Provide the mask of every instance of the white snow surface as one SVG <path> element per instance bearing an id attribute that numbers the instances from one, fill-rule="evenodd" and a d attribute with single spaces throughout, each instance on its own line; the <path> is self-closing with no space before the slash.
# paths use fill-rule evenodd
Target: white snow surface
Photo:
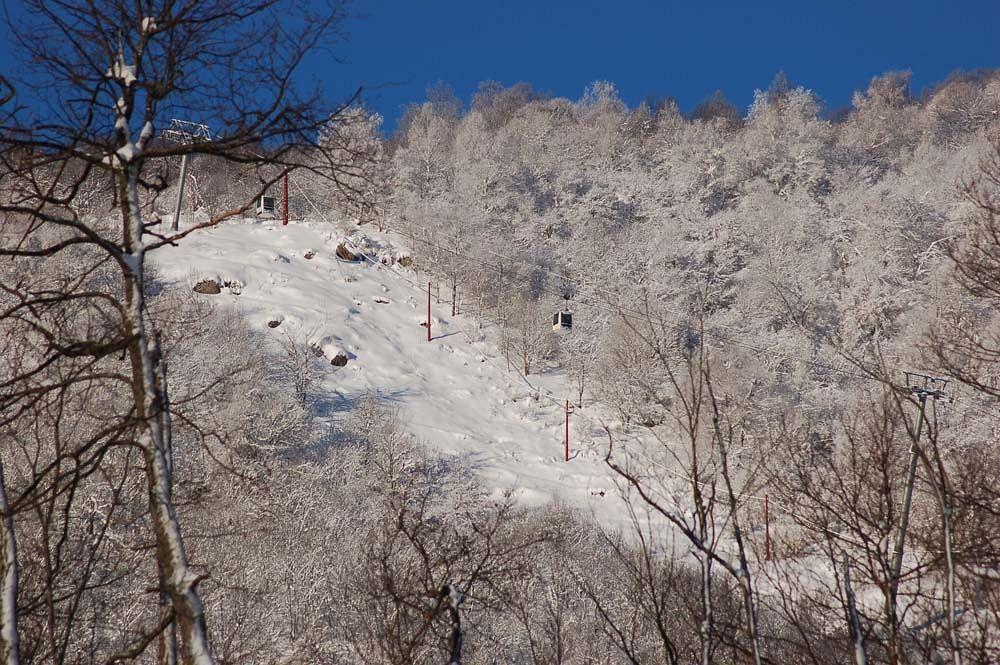
<path id="1" fill-rule="evenodd" d="M 572 393 L 566 376 L 557 372 L 524 378 L 508 366 L 495 341 L 498 330 L 464 314 L 452 317 L 449 304 L 432 302 L 432 342 L 428 342 L 425 327 L 428 277 L 394 264 L 340 261 L 335 255 L 337 244 L 345 239 L 339 230 L 327 224 L 296 222 L 290 224 L 237 222 L 191 234 L 175 247 L 162 248 L 153 257 L 159 277 L 187 289 L 196 277 L 211 276 L 221 283 L 238 282 L 242 290 L 198 297 L 236 306 L 253 328 L 277 342 L 286 333 L 302 345 L 318 344 L 326 356 L 343 351 L 350 361 L 344 368 L 326 365 L 319 390 L 333 407 L 323 418 L 345 413 L 366 393 L 375 393 L 383 403 L 401 408 L 407 428 L 433 450 L 471 466 L 483 484 L 499 493 L 510 489 L 522 504 L 535 507 L 556 500 L 590 513 L 609 526 L 624 526 L 624 505 L 603 461 L 608 439 L 597 424 L 602 412 L 592 404 L 571 416 L 571 461 L 564 461 L 565 399 Z M 267 320 L 281 320 L 280 328 L 268 329 Z M 381 239 L 369 245 L 391 251 Z M 317 252 L 311 260 L 303 257 L 308 249 Z"/>
<path id="2" fill-rule="evenodd" d="M 129 162 L 134 159 L 138 151 L 136 147 L 132 142 L 129 142 L 117 150 L 115 154 L 124 162 Z"/>
<path id="3" fill-rule="evenodd" d="M 135 66 L 125 64 L 120 55 L 106 72 L 105 75 L 108 78 L 120 81 L 122 84 L 128 86 L 136 82 Z"/>

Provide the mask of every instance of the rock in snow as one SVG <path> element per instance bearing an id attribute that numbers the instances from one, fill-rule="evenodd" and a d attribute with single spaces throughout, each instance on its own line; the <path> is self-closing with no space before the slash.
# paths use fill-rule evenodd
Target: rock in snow
<path id="1" fill-rule="evenodd" d="M 354 356 L 338 346 L 338 339 L 332 336 L 324 336 L 326 337 L 314 338 L 308 341 L 309 348 L 319 357 L 324 357 L 329 361 L 331 365 L 340 367 L 346 365 L 348 361 Z"/>
<path id="2" fill-rule="evenodd" d="M 361 260 L 360 252 L 352 245 L 346 242 L 342 242 L 337 245 L 336 252 L 336 256 L 342 260 L 351 261 L 357 261 Z"/>
<path id="3" fill-rule="evenodd" d="M 210 279 L 206 279 L 198 282 L 194 285 L 193 290 L 198 293 L 215 295 L 221 293 L 221 288 L 217 281 Z"/>

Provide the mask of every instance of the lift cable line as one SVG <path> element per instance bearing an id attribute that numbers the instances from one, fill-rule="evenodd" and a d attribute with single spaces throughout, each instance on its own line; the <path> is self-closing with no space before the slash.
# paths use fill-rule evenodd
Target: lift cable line
<path id="1" fill-rule="evenodd" d="M 710 336 L 724 343 L 742 347 L 778 361 L 784 360 L 830 372 L 855 380 L 878 385 L 886 385 L 886 381 L 878 377 L 879 371 L 875 368 L 853 361 L 867 371 L 867 374 L 860 374 L 830 364 L 793 355 L 777 353 L 772 349 L 762 347 L 722 334 L 718 328 L 731 330 L 735 332 L 745 332 L 731 325 L 719 324 L 711 330 L 703 331 L 706 336 Z M 605 301 L 596 301 L 586 297 L 578 296 L 575 300 L 615 316 L 630 315 L 634 317 L 656 321 L 666 328 L 671 328 L 678 332 L 683 331 L 684 326 L 675 322 L 670 322 L 649 312 L 613 305 Z M 425 238 L 415 236 L 406 232 L 394 229 L 390 232 L 459 256 L 459 252 L 453 248 L 443 246 Z M 512 258 L 514 261 L 577 284 L 583 283 L 565 274 L 533 264 L 523 259 Z M 995 417 L 996 413 L 987 411 L 964 399 L 960 400 L 952 396 L 949 401 L 960 403 L 970 410 L 988 417 Z M 664 306 L 665 311 L 687 319 L 687 314 Z M 543 286 L 543 290 L 561 297 L 563 293 L 552 288 Z M 493 268 L 502 268 L 501 264 L 480 261 L 480 265 L 484 265 Z M 621 296 L 605 290 L 594 288 L 597 292 L 616 297 Z M 485 250 L 489 253 L 501 258 L 508 258 L 494 252 Z M 422 291 L 423 287 L 411 282 L 415 288 Z M 526 284 L 525 279 L 516 280 Z"/>
<path id="2" fill-rule="evenodd" d="M 876 377 L 878 370 L 862 365 L 869 373 L 864 375 L 849 371 L 829 364 L 792 355 L 775 353 L 773 349 L 767 349 L 723 335 L 714 330 L 702 332 L 725 343 L 743 347 L 776 360 L 786 360 L 835 373 L 856 380 L 885 386 L 885 381 Z M 577 297 L 579 301 L 615 316 L 623 316 L 627 314 L 650 320 L 654 320 L 665 326 L 681 333 L 683 325 L 667 321 L 648 312 L 615 306 L 603 301 L 599 302 L 583 297 Z M 428 245 L 457 256 L 462 256 L 454 247 L 445 247 L 426 238 L 419 237 L 397 229 L 392 229 L 386 233 L 394 233 L 405 238 Z M 575 284 L 582 285 L 581 281 L 563 273 L 530 263 L 523 259 L 512 260 Z M 295 183 L 296 188 L 322 220 L 329 224 L 329 220 L 319 209 L 299 184 Z M 965 407 L 982 415 L 991 417 L 996 415 L 966 401 L 960 400 Z M 423 296 L 425 290 L 423 286 L 409 279 L 397 272 L 397 275 Z M 665 311 L 684 318 L 688 315 L 664 306 Z M 481 265 L 502 269 L 502 264 L 480 261 Z M 378 260 L 358 251 L 363 258 L 373 264 L 378 264 Z M 616 297 L 621 295 L 594 287 L 596 292 Z M 550 287 L 542 287 L 547 291 L 561 297 L 565 294 Z M 716 327 L 732 330 L 736 332 L 745 332 L 735 327 L 723 324 Z M 487 249 L 487 253 L 502 259 L 510 258 Z M 457 326 L 468 339 L 473 339 L 461 326 Z M 522 377 L 532 389 L 537 390 L 526 378 Z M 466 249 L 471 247 L 465 243 Z M 951 402 L 957 401 L 952 397 Z"/>
<path id="3" fill-rule="evenodd" d="M 169 128 L 160 133 L 163 139 L 177 143 L 187 145 L 203 141 L 211 141 L 212 137 L 210 129 L 207 125 L 179 119 L 172 119 Z M 179 226 L 179 218 L 183 200 L 183 195 L 187 169 L 189 153 L 185 152 L 182 156 L 179 179 L 178 193 L 170 230 L 176 232 Z"/>
<path id="4" fill-rule="evenodd" d="M 777 355 L 772 349 L 767 349 L 731 338 L 727 338 L 715 331 L 705 331 L 706 334 L 722 341 L 770 356 L 776 359 L 791 360 L 835 373 L 857 380 L 874 381 L 873 377 L 850 372 L 826 363 L 787 355 Z M 648 311 L 643 311 L 611 304 L 607 301 L 596 302 L 585 297 L 577 296 L 577 300 L 617 316 L 628 314 L 644 320 L 653 320 L 664 326 L 680 331 L 683 326 L 665 320 Z M 428 239 L 419 237 L 395 229 L 390 232 L 412 240 L 423 243 L 449 253 L 461 256 L 459 252 L 452 248 L 444 247 Z M 530 263 L 522 259 L 511 259 L 514 261 L 579 285 L 584 283 L 565 274 Z M 688 319 L 689 315 L 674 309 L 660 305 L 663 311 Z M 616 299 L 622 295 L 594 287 L 594 291 Z M 719 323 L 716 328 L 729 329 L 739 333 L 745 332 L 734 326 Z M 553 294 L 563 296 L 562 292 L 549 287 L 541 288 Z M 485 261 L 480 261 L 481 265 L 497 268 L 502 266 Z M 872 374 L 877 374 L 874 368 L 865 368 Z M 503 258 L 508 258 L 487 250 L 490 254 Z"/>
<path id="5" fill-rule="evenodd" d="M 719 329 L 731 330 L 737 333 L 746 332 L 734 326 L 723 324 L 716 324 L 713 329 L 704 331 L 705 336 L 713 337 L 722 342 L 742 347 L 777 360 L 785 360 L 827 371 L 852 379 L 885 386 L 886 381 L 878 377 L 879 369 L 854 360 L 850 361 L 865 370 L 867 374 L 860 374 L 823 362 L 792 355 L 776 353 L 773 349 L 764 348 L 722 334 Z M 680 331 L 683 325 L 667 321 L 651 313 L 611 304 L 607 301 L 596 302 L 586 297 L 577 296 L 576 300 L 617 316 L 631 315 L 635 317 L 656 321 L 662 325 Z M 555 271 L 519 258 L 505 256 L 487 249 L 479 248 L 496 257 L 513 261 L 578 285 L 585 285 L 582 281 L 561 272 Z M 445 247 L 426 238 L 416 236 L 393 228 L 390 232 L 459 256 L 462 255 L 453 248 Z M 988 412 L 964 400 L 958 400 L 953 395 L 948 399 L 952 402 L 959 402 L 971 410 L 983 415 L 994 417 L 996 413 Z M 593 286 L 593 291 L 618 299 L 621 295 Z M 661 305 L 662 310 L 686 319 L 688 314 Z M 543 285 L 542 289 L 552 294 L 562 296 L 564 293 Z M 493 268 L 500 268 L 502 265 L 480 260 L 480 264 Z M 466 244 L 466 248 L 472 248 Z"/>

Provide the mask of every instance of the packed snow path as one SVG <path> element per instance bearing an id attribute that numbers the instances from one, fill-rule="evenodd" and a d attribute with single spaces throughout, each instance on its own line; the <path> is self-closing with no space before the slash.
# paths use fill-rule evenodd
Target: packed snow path
<path id="1" fill-rule="evenodd" d="M 510 488 L 524 505 L 538 506 L 555 498 L 586 511 L 592 509 L 603 522 L 621 524 L 623 506 L 603 460 L 608 440 L 592 418 L 571 416 L 571 462 L 564 461 L 565 416 L 562 404 L 569 391 L 564 375 L 530 376 L 531 383 L 540 393 L 540 399 L 515 369 L 510 371 L 489 332 L 470 316 L 450 317 L 450 305 L 433 303 L 431 343 L 426 338 L 426 279 L 408 268 L 339 260 L 334 253 L 343 236 L 332 226 L 297 222 L 285 227 L 272 223 L 231 223 L 192 234 L 177 246 L 157 252 L 157 270 L 162 279 L 188 289 L 204 279 L 234 285 L 206 298 L 235 305 L 252 327 L 277 340 L 286 333 L 297 342 L 322 348 L 328 359 L 342 353 L 349 360 L 342 368 L 325 363 L 319 392 L 323 397 L 326 417 L 348 410 L 365 395 L 374 392 L 384 403 L 400 407 L 406 427 L 432 448 L 469 465 L 486 485 L 500 492 Z"/>

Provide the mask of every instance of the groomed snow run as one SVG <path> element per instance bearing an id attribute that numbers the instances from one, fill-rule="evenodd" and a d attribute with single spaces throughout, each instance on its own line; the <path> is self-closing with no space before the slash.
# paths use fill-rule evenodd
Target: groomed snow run
<path id="1" fill-rule="evenodd" d="M 321 384 L 315 388 L 331 406 L 324 418 L 348 411 L 362 396 L 373 392 L 383 403 L 401 408 L 407 428 L 430 447 L 471 467 L 485 485 L 499 493 L 511 489 L 522 504 L 535 507 L 555 499 L 593 514 L 604 523 L 622 525 L 624 507 L 603 460 L 608 440 L 599 423 L 599 413 L 589 406 L 571 416 L 571 461 L 564 461 L 565 418 L 563 404 L 570 391 L 566 377 L 560 373 L 524 377 L 508 364 L 496 345 L 497 330 L 467 315 L 450 316 L 450 304 L 432 302 L 432 342 L 425 331 L 428 277 L 394 263 L 342 261 L 335 256 L 336 247 L 346 239 L 334 226 L 316 223 L 246 222 L 228 224 L 194 233 L 175 246 L 155 252 L 156 271 L 161 278 L 187 290 L 202 279 L 213 278 L 223 287 L 220 294 L 198 296 L 237 307 L 253 328 L 278 342 L 285 333 L 299 344 L 318 346 L 327 357 L 339 351 L 349 358 L 345 367 L 324 364 Z M 225 284 L 240 284 L 234 293 Z"/>

